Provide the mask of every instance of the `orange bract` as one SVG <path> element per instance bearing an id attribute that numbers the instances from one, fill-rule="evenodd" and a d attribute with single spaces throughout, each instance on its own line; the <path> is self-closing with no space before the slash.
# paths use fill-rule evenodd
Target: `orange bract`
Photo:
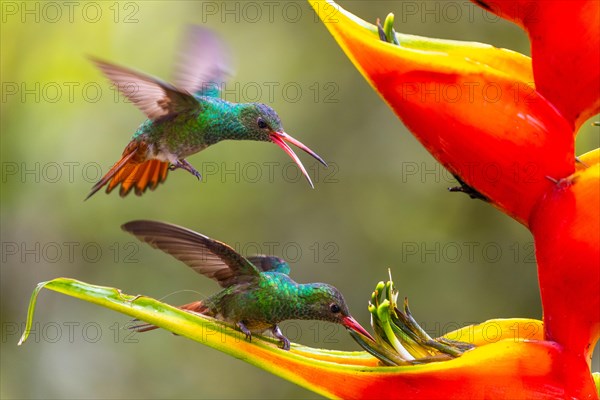
<path id="1" fill-rule="evenodd" d="M 527 226 L 531 211 L 539 199 L 553 184 L 546 178 L 563 179 L 574 172 L 574 140 L 571 126 L 550 103 L 533 88 L 528 80 L 526 57 L 513 52 L 476 43 L 452 42 L 398 35 L 399 46 L 381 41 L 370 25 L 341 9 L 331 20 L 324 19 L 324 23 L 355 65 L 406 125 L 431 153 L 450 171 L 487 198 L 496 206 Z M 313 2 L 315 8 L 325 9 L 324 2 Z"/>

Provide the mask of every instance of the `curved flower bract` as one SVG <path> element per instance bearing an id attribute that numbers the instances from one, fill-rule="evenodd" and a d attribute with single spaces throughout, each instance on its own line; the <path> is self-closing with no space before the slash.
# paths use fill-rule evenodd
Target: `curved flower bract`
<path id="1" fill-rule="evenodd" d="M 547 177 L 559 179 L 569 176 L 575 170 L 573 133 L 569 124 L 553 106 L 531 86 L 529 72 L 523 55 L 475 43 L 433 40 L 397 35 L 399 46 L 380 40 L 375 28 L 340 8 L 333 19 L 321 15 L 323 22 L 358 69 L 432 155 L 455 175 L 498 207 L 527 226 L 531 211 L 542 194 L 553 185 Z M 311 1 L 317 12 L 325 9 L 324 3 L 334 7 L 332 2 Z"/>
<path id="2" fill-rule="evenodd" d="M 598 111 L 598 79 L 600 68 L 589 69 L 600 61 L 599 34 L 587 41 L 590 32 L 598 32 L 598 3 L 576 1 L 572 9 L 568 2 L 497 1 L 499 7 L 523 6 L 523 13 L 505 13 L 507 17 L 525 26 L 532 40 L 535 86 L 529 82 L 531 71 L 520 55 L 500 49 L 491 49 L 479 44 L 452 42 L 395 34 L 390 16 L 380 28 L 367 23 L 338 7 L 334 19 L 322 10 L 336 6 L 334 2 L 313 0 L 312 4 L 327 28 L 357 68 L 426 148 L 465 185 L 462 189 L 474 197 L 483 197 L 528 227 L 534 235 L 544 315 L 544 339 L 557 344 L 566 358 L 552 361 L 578 366 L 564 368 L 561 376 L 564 392 L 556 397 L 583 397 L 577 387 L 595 399 L 589 365 L 591 354 L 600 334 L 600 209 L 600 177 L 597 150 L 584 154 L 577 163 L 574 156 L 574 130 L 589 114 Z M 582 55 L 593 56 L 594 60 L 577 65 L 572 64 Z M 579 38 L 566 30 L 577 22 L 587 26 L 577 27 L 572 31 L 582 33 Z M 465 397 L 486 397 L 475 389 Z M 576 50 L 568 49 L 570 39 L 577 42 Z M 472 351 L 448 363 L 464 360 Z M 532 13 L 531 7 L 544 10 L 539 14 Z M 553 43 L 560 52 L 552 55 Z"/>
<path id="3" fill-rule="evenodd" d="M 556 343 L 540 340 L 542 329 L 539 321 L 522 319 L 493 320 L 448 333 L 445 338 L 470 342 L 479 346 L 456 359 L 419 365 L 393 367 L 379 366 L 377 360 L 365 352 L 332 351 L 305 347 L 293 344 L 290 351 L 281 350 L 275 341 L 257 336 L 249 343 L 242 334 L 231 327 L 211 318 L 189 313 L 147 297 L 126 295 L 114 288 L 97 286 L 66 278 L 58 278 L 51 281 L 40 283 L 32 295 L 25 332 L 19 344 L 25 341 L 31 328 L 38 293 L 45 288 L 87 301 L 151 323 L 226 353 L 323 395 L 334 398 L 408 398 L 420 399 L 507 398 L 524 398 L 547 399 L 559 397 L 591 397 L 595 388 L 585 362 L 581 363 L 579 358 L 572 358 Z M 564 370 L 568 370 L 571 377 L 575 371 L 588 380 L 579 380 L 577 387 L 564 386 Z"/>
<path id="4" fill-rule="evenodd" d="M 547 339 L 554 340 L 578 354 L 583 354 L 588 361 L 595 344 L 600 336 L 600 270 L 600 211 L 598 207 L 600 203 L 600 166 L 597 162 L 598 150 L 581 157 L 591 163 L 596 156 L 596 163 L 559 182 L 544 198 L 532 216 L 531 226 L 535 241 L 540 285 L 547 335 Z"/>
<path id="5" fill-rule="evenodd" d="M 585 120 L 600 112 L 600 3 L 596 0 L 548 0 L 542 1 L 520 0 L 476 0 L 475 3 L 506 19 L 514 22 L 522 27 L 528 33 L 531 43 L 531 50 L 535 80 L 538 91 L 557 107 L 576 131 Z"/>

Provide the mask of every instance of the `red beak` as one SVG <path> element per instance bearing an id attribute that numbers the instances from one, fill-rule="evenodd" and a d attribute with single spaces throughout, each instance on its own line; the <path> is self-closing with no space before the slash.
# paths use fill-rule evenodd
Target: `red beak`
<path id="1" fill-rule="evenodd" d="M 347 316 L 342 319 L 342 325 L 348 329 L 352 330 L 367 337 L 372 340 L 375 341 L 375 340 L 355 319 L 350 316 Z"/>
<path id="2" fill-rule="evenodd" d="M 322 158 L 309 148 L 299 141 L 284 132 L 272 132 L 270 136 L 273 142 L 285 151 L 294 161 L 298 166 L 308 181 L 312 188 L 315 188 L 306 170 L 298 157 L 291 148 L 286 142 L 288 142 L 298 147 L 313 157 L 317 160 L 322 164 L 327 167 L 326 162 Z"/>

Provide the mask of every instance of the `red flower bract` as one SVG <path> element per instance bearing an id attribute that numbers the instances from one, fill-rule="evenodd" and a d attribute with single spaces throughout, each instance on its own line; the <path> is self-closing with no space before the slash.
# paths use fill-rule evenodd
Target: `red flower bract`
<path id="1" fill-rule="evenodd" d="M 600 112 L 600 0 L 546 0 L 542 1 L 522 0 L 477 0 L 473 2 L 500 16 L 516 23 L 525 29 L 530 38 L 534 77 L 537 90 L 556 106 L 576 131 L 585 120 Z"/>
<path id="2" fill-rule="evenodd" d="M 600 334 L 600 176 L 597 151 L 585 154 L 576 167 L 574 153 L 574 129 L 586 118 L 598 111 L 600 80 L 598 33 L 600 23 L 599 2 L 517 1 L 496 1 L 492 9 L 526 28 L 532 40 L 533 68 L 536 90 L 529 79 L 531 70 L 521 55 L 475 43 L 444 41 L 397 34 L 398 46 L 380 39 L 376 28 L 338 7 L 334 19 L 321 12 L 323 22 L 355 65 L 412 132 L 443 165 L 496 206 L 528 227 L 534 235 L 544 315 L 544 338 L 561 347 L 561 357 L 552 361 L 563 364 L 560 380 L 565 392 L 553 394 L 559 397 L 596 397 L 589 368 L 591 354 Z M 333 2 L 312 1 L 317 11 L 336 6 Z M 486 397 L 474 389 L 467 397 Z"/>
<path id="3" fill-rule="evenodd" d="M 510 51 L 476 43 L 443 41 L 398 34 L 399 47 L 380 40 L 373 27 L 340 9 L 333 21 L 323 20 L 326 26 L 356 66 L 419 140 L 444 166 L 502 210 L 527 226 L 531 211 L 543 194 L 553 186 L 551 179 L 561 179 L 574 173 L 574 140 L 571 126 L 552 105 L 530 85 L 526 57 Z"/>
<path id="4" fill-rule="evenodd" d="M 538 271 L 544 314 L 544 320 L 547 340 L 557 341 L 574 353 L 582 355 L 589 361 L 594 347 L 600 335 L 600 208 L 600 164 L 579 171 L 556 186 L 547 194 L 533 214 L 531 222 L 531 227 L 535 240 Z"/>

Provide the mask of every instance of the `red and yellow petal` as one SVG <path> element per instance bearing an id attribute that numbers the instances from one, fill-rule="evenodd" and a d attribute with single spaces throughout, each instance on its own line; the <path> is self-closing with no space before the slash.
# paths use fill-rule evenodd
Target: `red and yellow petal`
<path id="1" fill-rule="evenodd" d="M 283 368 L 293 374 L 296 381 L 304 381 L 307 387 L 319 387 L 318 392 L 331 397 L 342 398 L 453 399 L 478 398 L 514 399 L 594 398 L 595 387 L 586 364 L 570 357 L 555 343 L 540 341 L 523 342 L 508 339 L 493 343 L 473 350 L 454 360 L 413 366 L 389 367 L 350 367 L 311 361 L 308 365 L 299 360 L 281 359 L 276 361 Z"/>
<path id="2" fill-rule="evenodd" d="M 45 288 L 84 300 L 141 319 L 218 350 L 328 397 L 356 399 L 371 398 L 453 399 L 478 398 L 511 399 L 594 398 L 595 386 L 587 364 L 581 358 L 573 357 L 558 344 L 541 340 L 541 325 L 539 321 L 520 319 L 491 320 L 447 334 L 445 338 L 475 343 L 477 347 L 452 360 L 418 365 L 393 367 L 379 366 L 375 359 L 364 352 L 349 352 L 314 349 L 293 345 L 290 351 L 283 351 L 271 340 L 255 336 L 251 342 L 245 340 L 240 332 L 211 318 L 189 313 L 147 297 L 130 296 L 114 288 L 97 286 L 66 278 L 40 283 L 32 295 L 25 332 L 19 344 L 25 341 L 31 328 L 37 298 L 41 289 Z"/>
<path id="3" fill-rule="evenodd" d="M 480 44 L 433 40 L 398 34 L 399 46 L 380 41 L 372 26 L 340 8 L 333 18 L 322 10 L 336 6 L 332 2 L 310 1 L 328 29 L 355 65 L 381 96 L 436 159 L 470 186 L 486 197 L 496 206 L 527 226 L 531 211 L 543 193 L 550 189 L 553 184 L 546 178 L 562 179 L 575 171 L 573 132 L 569 124 L 554 107 L 527 82 L 529 75 L 522 55 Z"/>

